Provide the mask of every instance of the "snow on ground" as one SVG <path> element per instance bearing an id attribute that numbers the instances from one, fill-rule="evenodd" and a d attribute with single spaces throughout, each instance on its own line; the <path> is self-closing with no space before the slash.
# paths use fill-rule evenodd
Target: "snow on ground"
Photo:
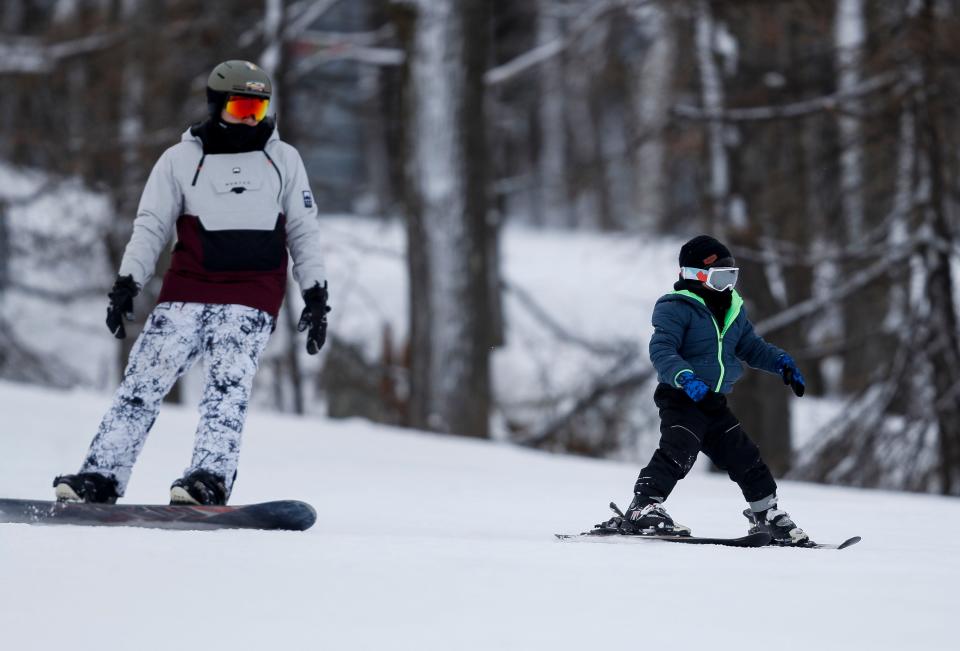
<path id="1" fill-rule="evenodd" d="M 610 648 L 732 649 L 774 646 L 779 649 L 947 650 L 957 648 L 956 589 L 960 579 L 960 500 L 787 483 L 782 488 L 783 504 L 814 537 L 832 542 L 859 533 L 864 542 L 845 551 L 768 549 L 747 550 L 648 543 L 640 545 L 579 545 L 556 542 L 551 533 L 578 531 L 605 517 L 607 500 L 627 501 L 637 466 L 556 456 L 494 444 L 401 431 L 357 421 L 302 420 L 256 411 L 250 416 L 234 503 L 298 497 L 317 506 L 319 523 L 308 532 L 167 532 L 147 530 L 0 525 L 0 648 L 14 650 L 288 649 L 515 650 Z M 109 396 L 81 392 L 59 393 L 0 382 L 0 496 L 25 498 L 48 497 L 53 474 L 76 470 Z M 158 502 L 189 459 L 195 416 L 192 409 L 165 407 L 134 475 L 126 502 Z M 683 481 L 670 500 L 671 513 L 701 534 L 738 535 L 744 531 L 741 496 L 727 478 L 700 474 Z"/>

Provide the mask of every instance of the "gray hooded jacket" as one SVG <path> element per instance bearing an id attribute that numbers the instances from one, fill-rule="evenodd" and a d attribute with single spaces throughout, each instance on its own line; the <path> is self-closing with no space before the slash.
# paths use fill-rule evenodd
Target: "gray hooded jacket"
<path id="1" fill-rule="evenodd" d="M 203 154 L 202 141 L 188 129 L 179 143 L 166 150 L 154 166 L 142 194 L 130 242 L 124 252 L 119 275 L 130 275 L 141 287 L 152 277 L 160 254 L 177 233 L 171 266 L 164 278 L 160 301 L 243 304 L 277 315 L 285 290 L 288 248 L 294 262 L 293 273 L 302 291 L 326 282 L 316 208 L 301 157 L 294 147 L 281 141 L 275 128 L 263 150 L 225 154 Z"/>

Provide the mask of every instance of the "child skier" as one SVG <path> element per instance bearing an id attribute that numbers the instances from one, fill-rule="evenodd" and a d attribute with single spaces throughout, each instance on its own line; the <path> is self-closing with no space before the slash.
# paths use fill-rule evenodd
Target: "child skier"
<path id="1" fill-rule="evenodd" d="M 205 382 L 192 460 L 183 476 L 172 483 L 170 503 L 226 505 L 236 475 L 241 439 L 253 378 L 285 295 L 288 249 L 294 260 L 294 274 L 307 302 L 297 329 L 308 330 L 307 351 L 316 355 L 326 339 L 327 285 L 319 248 L 319 226 L 307 175 L 297 150 L 280 140 L 273 119 L 265 117 L 273 86 L 266 72 L 246 61 L 228 61 L 215 66 L 207 82 L 208 119 L 188 129 L 177 144 L 165 151 L 153 168 L 143 192 L 133 230 L 108 301 L 106 324 L 115 337 L 125 339 L 124 319 L 132 318 L 133 300 L 153 274 L 159 256 L 176 228 L 176 245 L 156 306 L 132 349 L 125 374 L 78 474 L 58 476 L 53 483 L 58 500 L 111 503 L 124 494 L 133 466 L 158 413 L 160 402 L 174 384 L 199 358 L 204 362 Z"/>
<path id="2" fill-rule="evenodd" d="M 778 505 L 777 484 L 756 447 L 728 407 L 725 396 L 742 374 L 741 359 L 751 367 L 780 375 L 799 397 L 805 390 L 804 379 L 790 356 L 755 334 L 735 287 L 739 271 L 729 250 L 716 239 L 702 234 L 683 245 L 679 254 L 680 277 L 672 292 L 657 300 L 652 319 L 655 330 L 648 348 L 660 382 L 653 397 L 661 415 L 661 441 L 649 464 L 641 471 L 634 488 L 635 496 L 625 513 L 597 526 L 596 533 L 690 535 L 690 529 L 675 522 L 662 506 L 678 481 L 688 473 L 701 450 L 740 487 L 750 508 L 744 512 L 753 525 L 750 532 L 765 531 L 778 544 L 804 544 L 809 538 Z"/>

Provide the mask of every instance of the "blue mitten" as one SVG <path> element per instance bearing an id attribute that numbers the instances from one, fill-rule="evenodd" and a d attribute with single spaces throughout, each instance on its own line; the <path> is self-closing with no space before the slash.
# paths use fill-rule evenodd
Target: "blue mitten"
<path id="1" fill-rule="evenodd" d="M 801 374 L 794 361 L 788 354 L 784 353 L 777 358 L 776 369 L 780 374 L 785 385 L 790 385 L 796 396 L 801 397 L 805 394 L 805 381 L 803 375 Z"/>
<path id="2" fill-rule="evenodd" d="M 706 395 L 709 391 L 709 387 L 698 377 L 690 371 L 684 371 L 679 376 L 677 381 L 685 393 L 695 402 L 700 402 Z"/>

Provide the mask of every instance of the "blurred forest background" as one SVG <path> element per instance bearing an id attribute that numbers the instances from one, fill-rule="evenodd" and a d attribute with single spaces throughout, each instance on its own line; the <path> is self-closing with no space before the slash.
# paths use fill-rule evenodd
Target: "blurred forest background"
<path id="1" fill-rule="evenodd" d="M 747 374 L 731 401 L 778 476 L 960 495 L 960 344 L 955 280 L 960 199 L 960 2 L 948 0 L 141 0 L 4 0 L 0 5 L 0 166 L 0 304 L 0 377 L 63 386 L 83 384 L 11 327 L 16 296 L 24 295 L 69 312 L 85 296 L 101 319 L 103 297 L 119 263 L 145 179 L 158 155 L 204 114 L 206 77 L 217 62 L 237 57 L 257 62 L 273 75 L 281 135 L 302 152 L 321 211 L 404 223 L 409 284 L 409 336 L 394 342 L 387 327 L 379 355 L 371 356 L 334 331 L 321 366 L 302 360 L 296 336 L 264 362 L 275 408 L 303 414 L 319 390 L 331 416 L 359 416 L 420 428 L 479 437 L 495 436 L 546 449 L 612 457 L 636 423 L 622 413 L 650 396 L 652 376 L 646 352 L 626 342 L 582 342 L 564 328 L 580 297 L 571 294 L 567 313 L 547 313 L 500 276 L 500 242 L 504 227 L 614 233 L 642 240 L 710 232 L 729 243 L 743 269 L 740 287 L 757 330 L 792 352 L 809 381 L 808 395 L 844 402 L 835 419 L 800 449 L 791 443 L 788 391 L 757 373 Z M 513 291 L 563 338 L 609 360 L 610 371 L 585 378 L 578 392 L 510 417 L 490 374 L 490 355 L 504 342 L 503 299 Z M 104 205 L 69 215 L 85 228 L 13 227 L 12 210 L 56 195 L 73 208 L 89 205 L 88 191 Z M 299 311 L 293 288 L 279 331 L 290 331 Z M 89 261 L 85 272 L 53 273 L 67 261 Z M 18 255 L 49 272 L 21 273 Z M 13 171 L 28 178 L 14 191 Z"/>

